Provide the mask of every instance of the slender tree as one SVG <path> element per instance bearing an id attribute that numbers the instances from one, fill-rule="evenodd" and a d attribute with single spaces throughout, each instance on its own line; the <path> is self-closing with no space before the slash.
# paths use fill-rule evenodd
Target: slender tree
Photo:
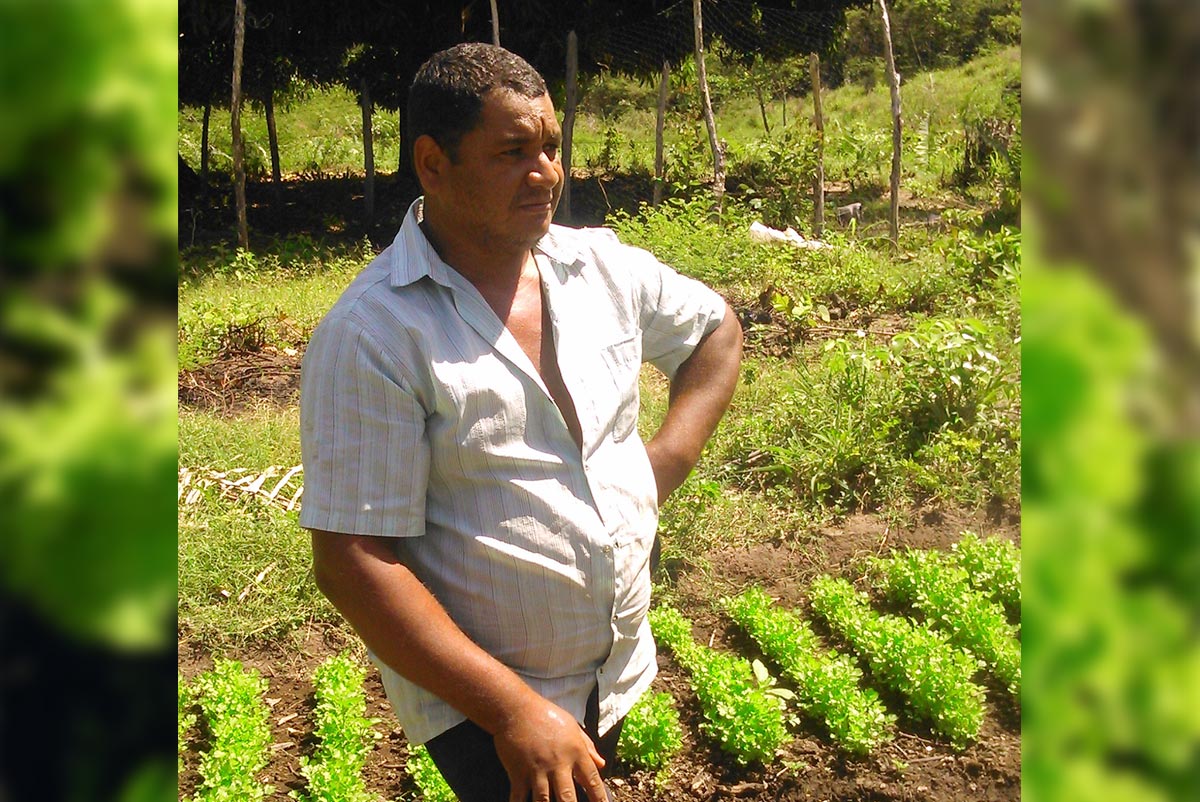
<path id="1" fill-rule="evenodd" d="M 248 249 L 248 227 L 246 203 L 244 158 L 241 125 L 242 91 L 242 58 L 245 35 L 245 0 L 235 0 L 235 5 L 231 104 L 231 127 L 238 241 L 241 248 Z"/>

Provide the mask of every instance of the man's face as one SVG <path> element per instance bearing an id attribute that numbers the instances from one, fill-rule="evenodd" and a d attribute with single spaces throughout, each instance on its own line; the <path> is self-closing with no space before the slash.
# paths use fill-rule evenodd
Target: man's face
<path id="1" fill-rule="evenodd" d="M 559 157 L 561 133 L 549 94 L 531 99 L 509 90 L 493 90 L 484 96 L 481 117 L 477 126 L 461 138 L 454 161 L 447 169 L 445 197 L 465 235 L 482 243 L 525 248 L 532 247 L 547 231 L 562 191 L 564 173 Z"/>

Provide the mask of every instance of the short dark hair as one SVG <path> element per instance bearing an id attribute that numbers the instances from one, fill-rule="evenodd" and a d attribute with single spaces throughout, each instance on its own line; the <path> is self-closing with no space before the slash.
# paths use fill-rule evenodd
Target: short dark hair
<path id="1" fill-rule="evenodd" d="M 464 43 L 435 53 L 419 69 L 409 90 L 407 110 L 407 130 L 409 154 L 418 136 L 430 135 L 453 160 L 457 158 L 457 147 L 462 137 L 478 124 L 485 94 L 496 89 L 507 89 L 531 98 L 539 97 L 547 92 L 545 81 L 535 68 L 519 56 L 501 47 L 484 43 Z"/>

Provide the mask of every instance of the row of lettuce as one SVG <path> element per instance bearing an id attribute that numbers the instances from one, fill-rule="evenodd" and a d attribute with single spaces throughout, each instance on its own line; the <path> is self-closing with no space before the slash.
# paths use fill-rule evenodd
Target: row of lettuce
<path id="1" fill-rule="evenodd" d="M 980 734 L 988 685 L 1019 699 L 1021 680 L 1019 628 L 1020 604 L 1020 554 L 1012 542 L 965 533 L 949 552 L 913 550 L 868 560 L 864 574 L 880 604 L 841 577 L 819 576 L 808 587 L 809 606 L 830 640 L 846 645 L 851 655 L 831 650 L 800 612 L 779 606 L 762 588 L 752 587 L 720 603 L 728 617 L 751 637 L 787 683 L 779 683 L 765 664 L 696 641 L 693 624 L 673 607 L 659 603 L 649 615 L 657 642 L 671 652 L 688 677 L 703 716 L 701 731 L 742 765 L 771 763 L 798 728 L 817 728 L 850 755 L 867 755 L 894 737 L 898 716 L 885 705 L 876 686 L 900 706 L 899 716 L 923 724 L 958 750 L 968 747 Z M 179 748 L 181 774 L 189 740 L 204 730 L 206 747 L 198 763 L 200 782 L 193 802 L 262 799 L 274 790 L 257 779 L 266 765 L 272 742 L 264 678 L 234 661 L 216 660 L 214 669 L 180 686 Z M 364 669 L 346 654 L 331 658 L 315 671 L 315 751 L 299 760 L 306 787 L 288 794 L 301 802 L 371 802 L 380 798 L 365 787 L 361 772 L 373 740 L 380 737 L 365 714 Z M 684 742 L 676 700 L 667 692 L 647 692 L 625 721 L 618 750 L 623 762 L 653 770 L 665 768 Z M 406 768 L 419 797 L 429 802 L 448 802 L 455 799 L 423 747 L 410 748 Z"/>
<path id="2" fill-rule="evenodd" d="M 266 701 L 267 681 L 255 670 L 236 661 L 217 658 L 212 669 L 188 683 L 180 675 L 178 733 L 180 776 L 184 775 L 184 757 L 193 738 L 201 737 L 204 745 L 197 768 L 200 780 L 191 802 L 257 801 L 274 794 L 275 788 L 261 779 L 272 747 L 270 708 Z M 299 771 L 305 782 L 304 790 L 291 790 L 288 795 L 300 802 L 376 802 L 380 797 L 365 786 L 363 768 L 374 741 L 382 736 L 373 728 L 379 720 L 366 718 L 365 669 L 347 653 L 328 658 L 313 674 L 315 707 L 313 736 L 316 744 L 312 754 L 299 757 Z M 456 799 L 423 747 L 411 747 L 405 767 L 421 799 L 427 802 L 452 802 Z"/>

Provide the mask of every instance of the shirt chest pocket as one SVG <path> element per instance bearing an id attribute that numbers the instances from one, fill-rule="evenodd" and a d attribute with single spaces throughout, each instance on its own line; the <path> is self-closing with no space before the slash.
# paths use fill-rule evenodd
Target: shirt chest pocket
<path id="1" fill-rule="evenodd" d="M 622 442 L 636 429 L 639 407 L 638 381 L 641 362 L 641 339 L 635 336 L 600 349 L 599 367 L 596 374 L 588 377 L 599 430 L 603 436 L 611 436 L 615 442 Z"/>

